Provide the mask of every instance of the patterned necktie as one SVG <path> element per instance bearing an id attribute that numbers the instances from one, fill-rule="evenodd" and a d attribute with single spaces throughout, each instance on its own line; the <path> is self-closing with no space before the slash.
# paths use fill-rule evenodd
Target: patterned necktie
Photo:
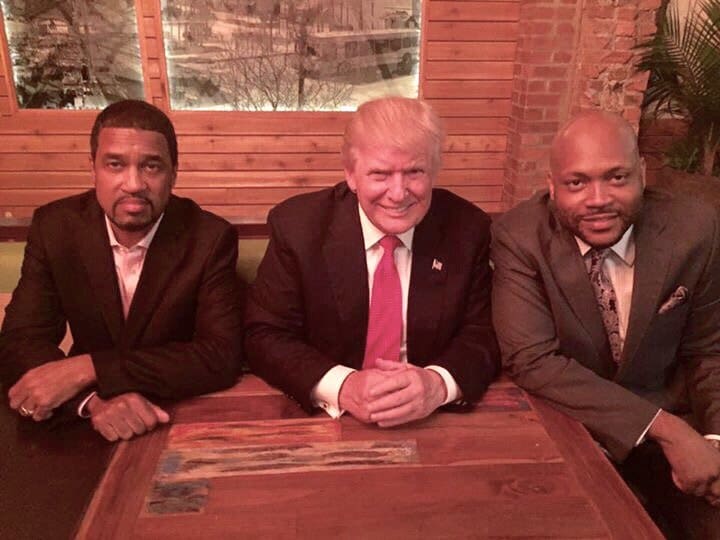
<path id="1" fill-rule="evenodd" d="M 601 313 L 602 319 L 609 341 L 613 358 L 616 363 L 620 363 L 622 348 L 622 344 L 619 331 L 619 322 L 617 310 L 617 298 L 614 289 L 610 280 L 603 269 L 603 263 L 610 250 L 609 248 L 601 249 L 597 249 L 593 248 L 590 252 L 591 258 L 591 263 L 589 273 L 590 280 L 595 294 L 598 307 Z"/>
<path id="2" fill-rule="evenodd" d="M 402 335 L 402 296 L 400 280 L 394 260 L 394 250 L 402 244 L 396 236 L 385 236 L 379 242 L 383 249 L 382 257 L 375 271 L 374 276 L 368 322 L 367 338 L 363 365 L 363 369 L 375 368 L 376 358 L 399 361 L 400 350 Z"/>

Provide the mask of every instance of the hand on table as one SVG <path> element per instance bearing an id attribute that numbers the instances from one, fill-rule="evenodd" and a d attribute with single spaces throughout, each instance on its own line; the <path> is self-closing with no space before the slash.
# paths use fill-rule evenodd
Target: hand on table
<path id="1" fill-rule="evenodd" d="M 370 401 L 368 405 L 371 422 L 377 422 L 380 427 L 390 427 L 426 417 L 438 408 L 445 400 L 447 392 L 443 379 L 437 372 L 410 364 L 378 359 L 376 365 L 387 377 L 369 389 Z"/>
<path id="2" fill-rule="evenodd" d="M 340 408 L 348 412 L 355 418 L 364 423 L 371 423 L 370 412 L 368 408 L 371 401 L 370 390 L 389 376 L 386 373 L 378 369 L 367 369 L 351 373 L 345 380 L 340 390 L 338 401 Z"/>
<path id="3" fill-rule="evenodd" d="M 378 359 L 375 368 L 355 372 L 348 376 L 340 390 L 339 406 L 364 423 L 377 423 L 382 427 L 390 427 L 426 417 L 444 402 L 447 391 L 441 376 L 436 372 L 401 362 Z"/>
<path id="4" fill-rule="evenodd" d="M 169 421 L 169 414 L 138 393 L 131 392 L 119 395 L 107 400 L 103 400 L 97 396 L 92 397 L 86 406 L 91 415 L 90 419 L 95 430 L 109 441 L 115 441 L 119 439 L 128 440 L 137 435 L 143 434 L 155 428 L 158 423 L 164 424 Z"/>
<path id="5" fill-rule="evenodd" d="M 80 391 L 95 381 L 95 372 L 90 355 L 81 355 L 43 364 L 28 371 L 11 387 L 8 393 L 10 407 L 18 411 L 21 415 L 29 417 L 36 421 L 45 420 L 52 416 L 53 410 L 76 395 Z"/>
<path id="6" fill-rule="evenodd" d="M 647 434 L 659 443 L 672 469 L 672 477 L 676 486 L 685 493 L 705 498 L 709 503 L 715 506 L 720 506 L 720 452 L 706 439 L 680 418 L 668 413 L 661 411 Z"/>

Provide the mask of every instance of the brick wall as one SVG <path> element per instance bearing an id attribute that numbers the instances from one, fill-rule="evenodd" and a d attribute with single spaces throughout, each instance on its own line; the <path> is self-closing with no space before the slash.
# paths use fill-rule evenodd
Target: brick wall
<path id="1" fill-rule="evenodd" d="M 520 22 L 508 134 L 508 157 L 506 165 L 503 199 L 508 207 L 528 197 L 539 188 L 544 187 L 550 145 L 555 132 L 572 114 L 585 109 L 602 108 L 620 113 L 637 127 L 640 121 L 642 96 L 647 84 L 647 73 L 636 74 L 634 66 L 639 54 L 633 47 L 649 38 L 655 31 L 655 16 L 661 0 L 522 0 L 520 7 Z"/>

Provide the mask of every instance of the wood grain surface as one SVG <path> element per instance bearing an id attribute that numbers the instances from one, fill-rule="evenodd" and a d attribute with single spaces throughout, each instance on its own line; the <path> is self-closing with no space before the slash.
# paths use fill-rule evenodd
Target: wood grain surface
<path id="1" fill-rule="evenodd" d="M 589 538 L 656 539 L 663 538 L 583 427 L 505 381 L 494 383 L 481 403 L 468 413 L 439 412 L 424 420 L 391 430 L 365 425 L 346 415 L 337 421 L 321 415 L 309 417 L 290 400 L 251 375 L 228 391 L 200 397 L 175 406 L 172 425 L 136 440 L 120 444 L 82 522 L 77 538 L 538 538 Z"/>

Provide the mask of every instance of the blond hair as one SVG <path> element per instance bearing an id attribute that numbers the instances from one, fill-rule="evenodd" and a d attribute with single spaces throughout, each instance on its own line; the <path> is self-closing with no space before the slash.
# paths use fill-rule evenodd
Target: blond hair
<path id="1" fill-rule="evenodd" d="M 354 170 L 358 148 L 389 147 L 410 153 L 426 152 L 429 160 L 429 174 L 434 177 L 441 167 L 441 151 L 444 135 L 440 119 L 430 105 L 419 99 L 391 96 L 368 101 L 362 104 L 346 126 L 341 154 L 344 168 L 350 171 Z"/>

